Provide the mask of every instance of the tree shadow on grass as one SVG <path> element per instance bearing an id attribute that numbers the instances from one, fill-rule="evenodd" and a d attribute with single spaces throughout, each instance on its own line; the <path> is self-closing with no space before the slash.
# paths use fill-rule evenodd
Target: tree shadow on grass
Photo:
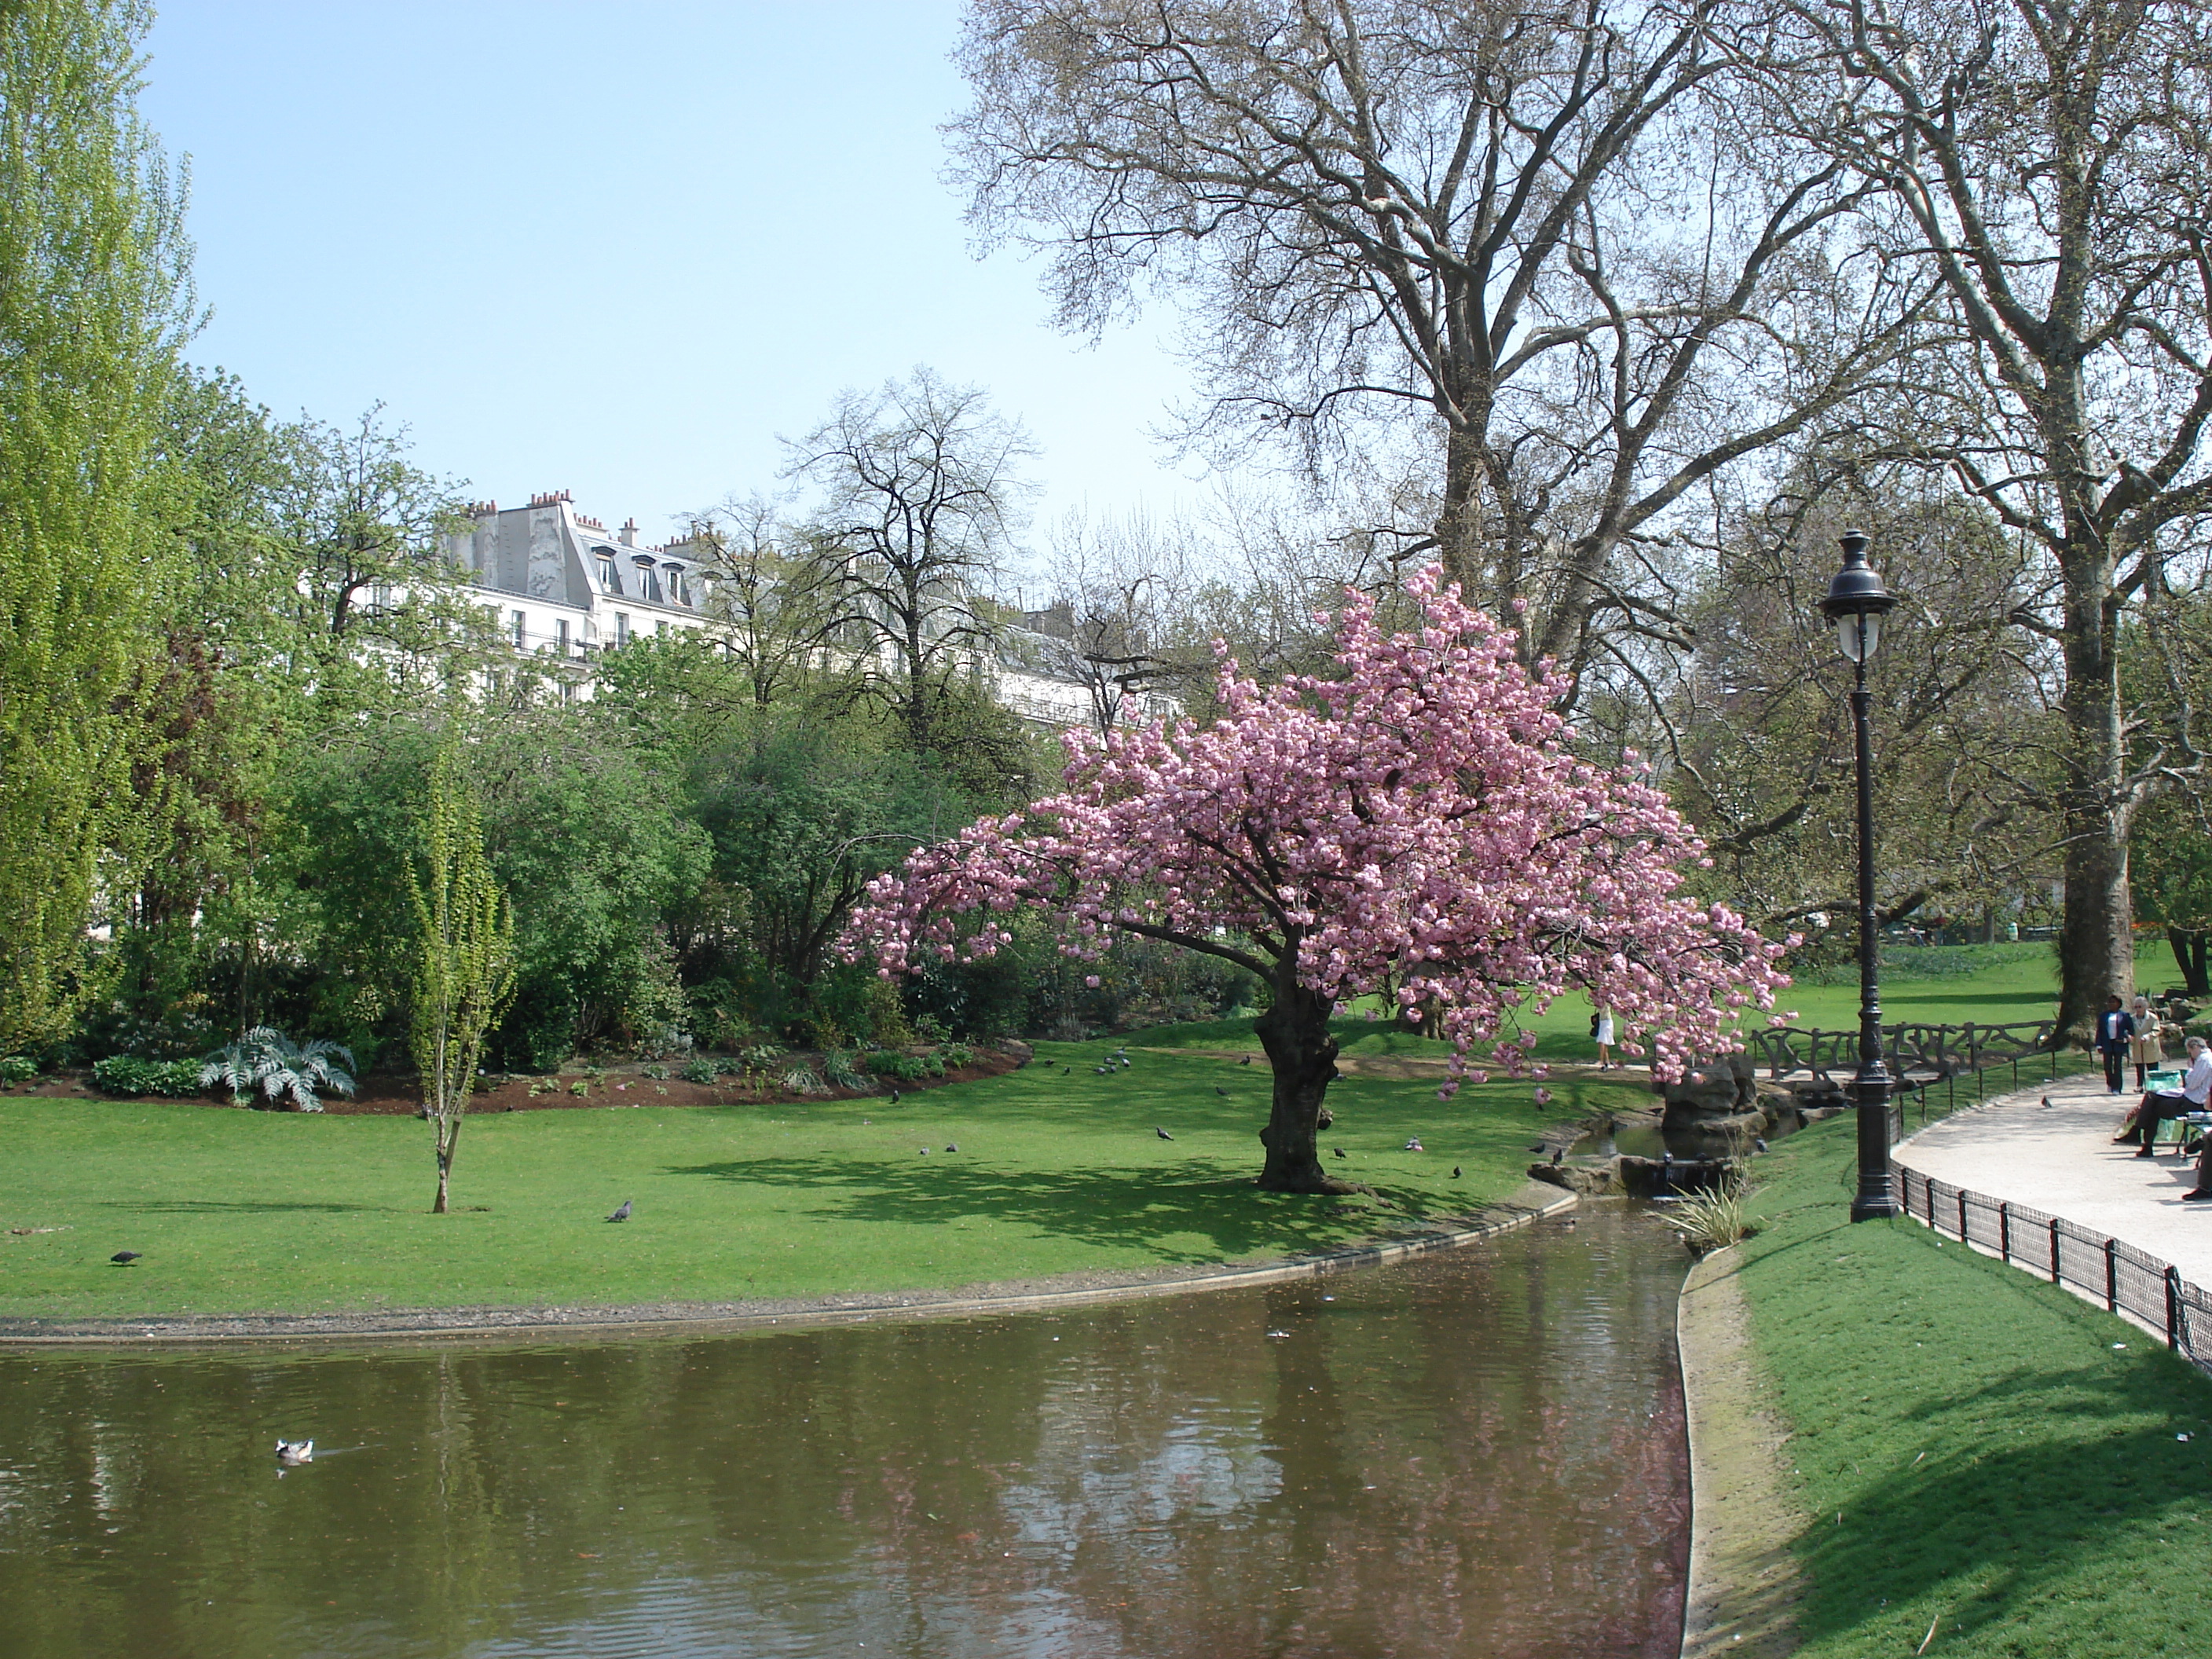
<path id="1" fill-rule="evenodd" d="M 2196 1516 L 2212 1494 L 2212 1391 L 2181 1362 L 2155 1352 L 2112 1371 L 2020 1370 L 1974 1391 L 1934 1399 L 1905 1417 L 1929 1425 L 1931 1444 L 1956 1446 L 1866 1486 L 1851 1503 L 1842 1524 L 1833 1514 L 1814 1517 L 1794 1544 L 1813 1587 L 1797 1620 L 1808 1645 L 1853 1632 L 1860 1644 L 1889 1633 L 1867 1628 L 1921 1598 L 1914 1620 L 1942 1605 L 1942 1627 L 1955 1641 L 1988 1626 L 2017 1622 L 2056 1590 L 2056 1580 L 2090 1569 L 2087 1587 L 2104 1605 L 2083 1611 L 2075 1639 L 2097 1631 L 2096 1651 L 2202 1651 L 2183 1635 L 2202 1638 L 2212 1623 L 2199 1594 L 2203 1572 L 2196 1525 L 2163 1548 L 2149 1534 L 2169 1513 Z M 2038 1438 L 2037 1422 L 2064 1422 L 2064 1433 Z M 1909 1645 L 1922 1632 L 1900 1627 L 1897 1636 Z"/>
<path id="2" fill-rule="evenodd" d="M 313 1202 L 293 1200 L 176 1200 L 157 1201 L 102 1200 L 104 1206 L 145 1213 L 194 1214 L 260 1214 L 364 1212 L 392 1207 L 342 1202 Z"/>
<path id="3" fill-rule="evenodd" d="M 822 1220 L 936 1224 L 979 1215 L 1103 1247 L 1143 1247 L 1164 1262 L 1199 1263 L 1261 1252 L 1283 1253 L 1334 1248 L 1361 1230 L 1360 1219 L 1387 1220 L 1399 1212 L 1375 1206 L 1348 1212 L 1343 1200 L 1258 1192 L 1250 1175 L 1196 1158 L 1174 1172 L 1009 1171 L 931 1159 L 912 1166 L 787 1157 L 668 1167 L 666 1173 L 811 1193 L 822 1200 L 815 1212 Z M 1196 1235 L 1209 1242 L 1200 1247 L 1171 1247 L 1160 1242 L 1177 1235 Z"/>

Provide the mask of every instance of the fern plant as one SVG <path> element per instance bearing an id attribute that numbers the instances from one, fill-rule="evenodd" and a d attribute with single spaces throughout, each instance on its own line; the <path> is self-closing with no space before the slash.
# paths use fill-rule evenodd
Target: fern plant
<path id="1" fill-rule="evenodd" d="M 234 1104 L 243 1105 L 257 1087 L 272 1104 L 289 1102 L 295 1109 L 310 1113 L 322 1110 L 320 1095 L 325 1090 L 350 1097 L 356 1085 L 349 1069 L 356 1064 L 349 1048 L 326 1039 L 316 1039 L 301 1046 L 276 1027 L 253 1027 L 236 1041 L 207 1058 L 198 1072 L 201 1087 L 222 1085 L 230 1089 Z"/>

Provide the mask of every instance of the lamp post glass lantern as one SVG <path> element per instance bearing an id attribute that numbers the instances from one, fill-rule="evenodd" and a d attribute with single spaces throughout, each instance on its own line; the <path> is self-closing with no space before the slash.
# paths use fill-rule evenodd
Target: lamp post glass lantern
<path id="1" fill-rule="evenodd" d="M 1839 538 L 1845 560 L 1820 604 L 1823 615 L 1834 625 L 1842 653 L 1854 665 L 1855 684 L 1850 696 L 1855 740 L 1861 988 L 1859 1062 L 1851 1089 L 1857 1120 L 1858 1185 L 1849 1212 L 1853 1222 L 1900 1213 L 1889 1168 L 1889 1100 L 1895 1085 L 1882 1053 L 1875 891 L 1871 781 L 1870 700 L 1865 667 L 1879 645 L 1881 618 L 1896 603 L 1867 560 L 1868 536 L 1853 529 Z"/>

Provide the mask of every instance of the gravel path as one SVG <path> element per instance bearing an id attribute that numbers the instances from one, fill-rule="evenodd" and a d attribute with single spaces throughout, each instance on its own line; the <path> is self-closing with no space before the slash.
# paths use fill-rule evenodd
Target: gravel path
<path id="1" fill-rule="evenodd" d="M 2112 1097 L 2094 1074 L 2002 1095 L 1920 1131 L 1896 1146 L 1896 1162 L 1928 1176 L 2002 1200 L 2025 1204 L 2120 1239 L 2176 1266 L 2194 1284 L 2212 1286 L 2212 1204 L 2183 1203 L 2181 1195 L 2193 1186 L 2195 1160 L 2163 1152 L 2154 1159 L 2137 1159 L 2135 1147 L 2112 1145 L 2112 1138 L 2134 1097 Z"/>

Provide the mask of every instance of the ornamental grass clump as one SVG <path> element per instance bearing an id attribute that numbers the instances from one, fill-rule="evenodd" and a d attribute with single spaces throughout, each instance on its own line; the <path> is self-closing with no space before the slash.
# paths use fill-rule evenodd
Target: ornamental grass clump
<path id="1" fill-rule="evenodd" d="M 1667 1210 L 1665 1219 L 1678 1233 L 1694 1256 L 1731 1247 L 1757 1232 L 1747 1216 L 1745 1204 L 1750 1190 L 1739 1178 L 1721 1188 L 1700 1191 L 1681 1198 Z"/>

